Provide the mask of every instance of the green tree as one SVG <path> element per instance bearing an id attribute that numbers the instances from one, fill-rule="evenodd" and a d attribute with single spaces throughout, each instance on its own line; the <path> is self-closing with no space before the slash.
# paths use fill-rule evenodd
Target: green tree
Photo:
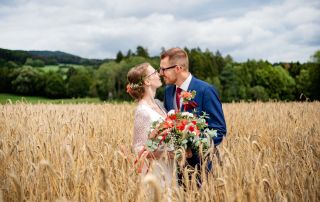
<path id="1" fill-rule="evenodd" d="M 8 61 L 5 66 L 9 68 L 18 68 L 18 66 L 15 62 L 11 61 Z"/>
<path id="2" fill-rule="evenodd" d="M 302 66 L 299 62 L 293 63 L 293 62 L 289 64 L 286 64 L 289 66 L 288 69 L 289 74 L 294 78 L 298 75 L 299 75 L 302 68 Z"/>
<path id="3" fill-rule="evenodd" d="M 66 82 L 68 83 L 71 77 L 76 75 L 77 73 L 77 69 L 72 66 L 61 66 L 59 67 L 63 68 L 67 67 L 68 69 L 67 73 L 66 74 Z"/>
<path id="4" fill-rule="evenodd" d="M 5 67 L 1 67 L 0 70 L 0 92 L 2 93 L 6 93 L 10 92 L 11 86 L 11 81 L 9 77 L 9 73 L 10 74 L 12 70 L 9 69 L 11 68 Z"/>
<path id="5" fill-rule="evenodd" d="M 213 85 L 216 89 L 219 95 L 223 94 L 221 93 L 223 88 L 220 81 L 219 77 L 215 76 L 217 77 L 207 77 L 205 81 L 208 83 Z"/>
<path id="6" fill-rule="evenodd" d="M 256 73 L 257 75 L 257 84 L 263 87 L 267 90 L 268 94 L 271 99 L 291 100 L 293 99 L 293 95 L 295 83 L 294 79 L 290 76 L 288 72 L 280 66 L 273 67 L 270 65 L 267 67 L 262 69 L 258 69 Z"/>
<path id="7" fill-rule="evenodd" d="M 267 92 L 265 88 L 261 86 L 255 86 L 249 89 L 250 98 L 255 101 L 259 101 L 257 100 L 264 101 L 268 101 L 269 97 Z"/>
<path id="8" fill-rule="evenodd" d="M 214 77 L 218 76 L 219 72 L 219 68 L 215 57 L 208 49 L 204 52 L 202 52 L 200 48 L 196 48 L 198 49 L 191 49 L 191 51 L 189 51 L 189 66 L 190 72 L 191 72 L 197 77 L 203 80 L 206 80 L 207 78 Z"/>
<path id="9" fill-rule="evenodd" d="M 225 102 L 238 101 L 244 99 L 246 99 L 246 87 L 242 84 L 240 79 L 237 75 L 237 71 L 236 70 L 232 65 L 228 64 L 224 69 L 221 74 L 220 76 L 220 80 L 223 87 L 222 89 L 222 93 L 221 100 Z"/>
<path id="10" fill-rule="evenodd" d="M 119 51 L 116 56 L 116 62 L 120 63 L 119 62 L 124 58 L 124 56 L 121 51 Z"/>
<path id="11" fill-rule="evenodd" d="M 223 70 L 226 64 L 226 63 L 225 59 L 224 59 L 219 51 L 217 51 L 214 58 L 216 65 L 217 63 L 218 73 L 221 73 Z"/>
<path id="12" fill-rule="evenodd" d="M 16 74 L 17 72 L 17 75 L 15 79 L 11 82 L 12 84 L 13 91 L 18 94 L 33 95 L 42 95 L 43 90 L 45 83 L 45 78 L 43 74 L 37 70 L 33 68 L 29 67 L 25 67 L 23 68 L 17 69 Z"/>
<path id="13" fill-rule="evenodd" d="M 234 62 L 232 57 L 228 54 L 228 56 L 227 54 L 225 58 L 224 59 L 225 63 L 228 64 L 232 64 Z"/>
<path id="14" fill-rule="evenodd" d="M 64 81 L 62 77 L 59 73 L 55 72 L 48 72 L 46 75 L 47 79 L 46 80 L 45 89 L 45 93 L 47 97 L 52 98 L 61 98 L 65 97 L 66 91 L 65 85 Z"/>
<path id="15" fill-rule="evenodd" d="M 119 63 L 113 62 L 109 62 L 107 63 L 103 63 L 99 68 L 97 71 L 97 84 L 96 84 L 98 96 L 102 100 L 112 99 L 116 93 L 116 88 L 115 90 L 116 82 L 116 78 L 118 73 L 121 69 L 121 65 Z"/>
<path id="16" fill-rule="evenodd" d="M 134 55 L 131 50 L 130 48 L 127 53 L 126 58 L 130 58 L 131 56 L 135 56 Z"/>
<path id="17" fill-rule="evenodd" d="M 25 64 L 23 65 L 28 66 L 33 66 L 33 59 L 31 58 L 27 58 Z"/>
<path id="18" fill-rule="evenodd" d="M 39 59 L 35 59 L 34 61 L 33 59 L 33 63 L 32 66 L 35 67 L 44 67 L 45 65 L 44 61 Z"/>
<path id="19" fill-rule="evenodd" d="M 308 69 L 303 69 L 299 72 L 301 73 L 297 76 L 296 77 L 296 85 L 297 93 L 296 98 L 298 99 L 306 97 L 309 98 L 311 97 L 311 90 L 312 82 L 310 78 L 310 73 Z M 301 96 L 304 95 L 303 97 Z"/>
<path id="20" fill-rule="evenodd" d="M 70 77 L 68 82 L 67 85 L 67 94 L 69 97 L 73 97 L 75 98 L 80 97 L 84 97 L 88 95 L 92 81 L 91 77 L 85 72 L 80 71 Z"/>
<path id="21" fill-rule="evenodd" d="M 316 100 L 320 100 L 320 50 L 317 50 L 312 57 L 313 59 L 314 64 L 310 66 L 310 78 L 312 85 L 311 83 L 310 89 L 311 95 L 311 99 Z"/>
<path id="22" fill-rule="evenodd" d="M 146 49 L 141 46 L 137 46 L 136 51 L 136 55 L 141 57 L 148 58 L 149 58 L 149 55 L 147 49 Z"/>
<path id="23" fill-rule="evenodd" d="M 311 57 L 313 62 L 319 64 L 320 64 L 320 50 L 317 50 Z"/>

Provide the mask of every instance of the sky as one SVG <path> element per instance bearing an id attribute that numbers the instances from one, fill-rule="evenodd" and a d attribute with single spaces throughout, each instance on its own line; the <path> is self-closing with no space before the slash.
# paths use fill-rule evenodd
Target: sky
<path id="1" fill-rule="evenodd" d="M 151 56 L 158 56 L 163 48 L 182 47 L 207 49 L 213 52 L 220 51 L 223 56 L 231 55 L 235 61 L 242 62 L 248 59 L 265 60 L 272 62 L 289 62 L 293 61 L 308 62 L 316 50 L 320 50 L 320 0 L 314 0 L 174 0 L 54 0 L 0 0 L 0 48 L 16 50 L 41 50 L 62 51 L 83 57 L 100 59 L 115 58 L 118 51 L 122 51 L 125 55 L 130 48 L 133 52 L 140 45 L 146 48 Z"/>

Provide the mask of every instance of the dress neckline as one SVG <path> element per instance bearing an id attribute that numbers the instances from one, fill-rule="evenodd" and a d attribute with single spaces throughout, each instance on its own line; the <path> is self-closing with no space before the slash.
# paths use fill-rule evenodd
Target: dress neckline
<path id="1" fill-rule="evenodd" d="M 163 116 L 149 105 L 147 102 L 142 100 L 143 101 L 141 101 L 138 103 L 147 107 L 153 111 L 154 112 L 158 114 L 161 118 L 165 119 L 166 115 L 166 112 L 160 107 L 162 106 L 158 106 L 160 105 L 155 101 L 155 103 L 158 107 L 163 113 L 165 116 Z"/>

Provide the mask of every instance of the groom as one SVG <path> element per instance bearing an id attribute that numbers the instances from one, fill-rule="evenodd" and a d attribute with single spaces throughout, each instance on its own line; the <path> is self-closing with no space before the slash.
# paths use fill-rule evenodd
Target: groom
<path id="1" fill-rule="evenodd" d="M 165 89 L 164 104 L 167 111 L 174 109 L 180 109 L 182 112 L 184 108 L 182 104 L 182 100 L 179 95 L 184 91 L 189 91 L 196 90 L 196 95 L 194 99 L 198 106 L 195 108 L 199 116 L 204 111 L 209 117 L 207 120 L 209 128 L 217 130 L 217 136 L 213 139 L 215 147 L 222 142 L 223 138 L 226 134 L 226 125 L 221 103 L 214 87 L 203 81 L 196 78 L 190 74 L 188 56 L 184 50 L 179 48 L 172 48 L 161 53 L 160 70 L 160 74 L 167 85 Z M 186 153 L 188 165 L 195 167 L 196 165 L 201 166 L 198 154 L 194 151 Z M 211 171 L 211 162 L 207 169 Z M 189 109 L 190 113 L 193 109 Z"/>

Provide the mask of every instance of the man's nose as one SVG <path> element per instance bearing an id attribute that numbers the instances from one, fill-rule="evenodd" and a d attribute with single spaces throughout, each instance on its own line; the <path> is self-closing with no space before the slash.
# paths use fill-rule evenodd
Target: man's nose
<path id="1" fill-rule="evenodd" d="M 163 71 L 159 70 L 159 75 L 162 76 L 163 76 Z"/>

